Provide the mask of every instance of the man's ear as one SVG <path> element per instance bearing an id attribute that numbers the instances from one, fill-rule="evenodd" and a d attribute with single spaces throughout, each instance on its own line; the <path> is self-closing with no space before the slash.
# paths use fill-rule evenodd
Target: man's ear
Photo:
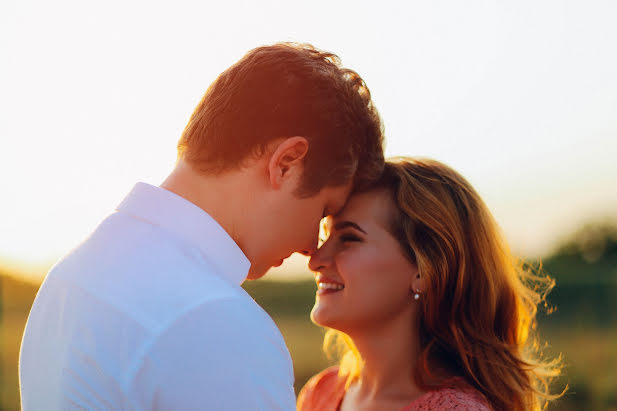
<path id="1" fill-rule="evenodd" d="M 270 183 L 273 188 L 280 188 L 281 184 L 295 175 L 301 175 L 303 168 L 303 159 L 306 155 L 310 144 L 306 138 L 299 136 L 295 136 L 286 139 L 276 146 L 270 157 L 268 164 L 268 170 L 270 179 Z"/>

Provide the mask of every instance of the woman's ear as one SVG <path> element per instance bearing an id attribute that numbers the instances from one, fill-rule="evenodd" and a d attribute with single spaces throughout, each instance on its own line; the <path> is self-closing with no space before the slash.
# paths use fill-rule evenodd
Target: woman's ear
<path id="1" fill-rule="evenodd" d="M 293 136 L 285 139 L 277 145 L 271 155 L 268 164 L 268 169 L 271 186 L 276 189 L 280 188 L 282 184 L 296 176 L 298 177 L 302 175 L 303 167 L 303 160 L 308 151 L 309 143 L 306 138 L 299 136 Z"/>
<path id="2" fill-rule="evenodd" d="M 411 289 L 414 294 L 417 293 L 422 294 L 426 292 L 426 280 L 421 274 L 417 266 L 415 264 L 412 274 Z"/>

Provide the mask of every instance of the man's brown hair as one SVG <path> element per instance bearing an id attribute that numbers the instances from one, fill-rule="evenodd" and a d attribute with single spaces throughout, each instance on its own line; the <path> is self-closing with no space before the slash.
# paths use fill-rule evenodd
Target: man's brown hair
<path id="1" fill-rule="evenodd" d="M 354 177 L 354 186 L 358 188 L 367 185 L 378 178 L 383 168 L 383 126 L 379 115 L 372 102 L 369 90 L 363 80 L 355 71 L 341 67 L 339 58 L 332 53 L 321 51 L 308 44 L 278 43 L 273 45 L 255 48 L 224 72 L 211 84 L 193 113 L 178 144 L 178 156 L 199 171 L 206 173 L 219 173 L 242 166 L 247 159 L 264 154 L 274 139 L 296 136 L 305 137 L 309 142 L 309 149 L 304 160 L 304 176 L 298 195 L 313 196 L 325 186 L 336 186 L 344 184 Z"/>

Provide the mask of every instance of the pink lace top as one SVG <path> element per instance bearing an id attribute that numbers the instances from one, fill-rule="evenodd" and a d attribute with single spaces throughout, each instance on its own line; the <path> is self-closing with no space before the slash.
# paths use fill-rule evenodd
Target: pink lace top
<path id="1" fill-rule="evenodd" d="M 413 400 L 409 405 L 404 407 L 399 411 L 414 411 L 435 410 L 446 411 L 450 410 L 465 411 L 488 411 L 492 410 L 485 397 L 477 390 L 470 385 L 462 377 L 454 377 L 445 381 L 440 388 L 427 392 Z M 338 367 L 331 367 L 312 377 L 302 389 L 298 397 L 297 406 L 297 411 L 337 411 L 345 393 L 345 378 L 338 375 Z"/>

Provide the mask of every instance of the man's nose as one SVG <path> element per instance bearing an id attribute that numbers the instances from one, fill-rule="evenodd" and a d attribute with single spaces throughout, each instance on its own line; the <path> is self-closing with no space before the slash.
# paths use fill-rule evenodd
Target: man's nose
<path id="1" fill-rule="evenodd" d="M 316 237 L 311 243 L 307 245 L 307 247 L 299 251 L 302 254 L 306 256 L 311 257 L 317 250 L 318 241 Z"/>

